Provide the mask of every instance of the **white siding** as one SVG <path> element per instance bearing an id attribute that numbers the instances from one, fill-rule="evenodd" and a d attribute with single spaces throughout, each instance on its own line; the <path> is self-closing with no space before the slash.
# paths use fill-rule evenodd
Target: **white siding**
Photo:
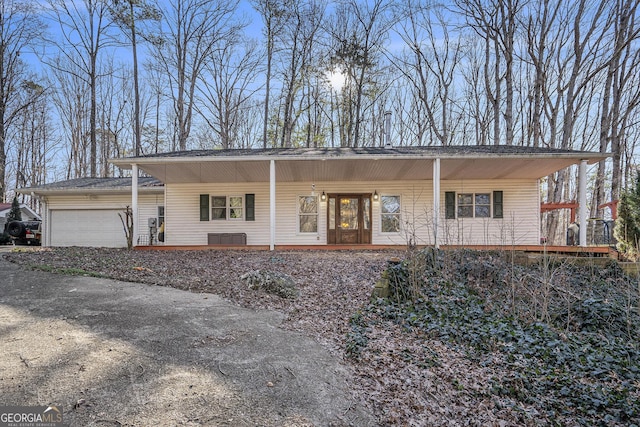
<path id="1" fill-rule="evenodd" d="M 165 245 L 207 245 L 207 233 L 247 233 L 247 245 L 264 245 L 269 243 L 269 183 L 247 183 L 243 184 L 166 184 L 165 231 Z M 218 220 L 200 221 L 200 194 L 224 196 L 243 196 L 247 194 L 255 194 L 255 221 L 237 220 Z"/>
<path id="2" fill-rule="evenodd" d="M 441 205 L 439 235 L 440 244 L 539 244 L 539 189 L 537 180 L 515 180 L 488 181 L 441 181 Z M 269 183 L 239 184 L 167 184 L 166 189 L 166 244 L 177 245 L 207 245 L 207 233 L 247 233 L 247 245 L 269 245 Z M 398 233 L 381 233 L 380 228 L 380 202 L 372 202 L 372 244 L 406 245 L 410 240 L 417 244 L 433 245 L 433 185 L 430 181 L 374 182 L 315 182 L 315 193 L 318 197 L 323 193 L 377 193 L 381 196 L 398 194 L 401 198 L 402 210 L 401 214 L 402 230 Z M 276 182 L 276 245 L 326 245 L 327 202 L 321 202 L 319 206 L 318 233 L 298 233 L 297 202 L 298 196 L 311 194 L 312 182 Z M 446 191 L 471 193 L 503 191 L 504 219 L 444 219 Z M 227 196 L 236 195 L 255 194 L 255 221 L 235 220 L 199 221 L 199 194 Z"/>
<path id="3" fill-rule="evenodd" d="M 51 219 L 58 213 L 71 210 L 80 211 L 110 211 L 117 216 L 117 212 L 124 212 L 125 206 L 131 206 L 131 194 L 99 194 L 97 195 L 50 195 L 46 197 L 45 212 L 43 220 L 43 231 L 44 237 L 43 246 L 57 246 L 56 236 L 51 229 L 52 224 Z M 164 195 L 160 193 L 147 194 L 143 193 L 139 195 L 139 232 L 146 237 L 148 229 L 148 218 L 157 216 L 157 206 L 163 206 Z M 83 229 L 96 228 L 95 215 L 90 215 L 85 218 L 81 216 L 77 218 L 78 228 Z M 85 238 L 73 242 L 80 246 L 102 246 L 88 234 Z M 121 244 L 115 246 L 126 247 L 126 240 L 121 226 L 118 232 L 122 235 Z"/>
<path id="4" fill-rule="evenodd" d="M 441 185 L 441 206 L 439 239 L 441 244 L 463 245 L 534 245 L 540 243 L 540 199 L 538 180 L 514 180 L 488 181 L 443 181 Z M 487 218 L 475 218 L 445 219 L 445 207 L 444 194 L 448 191 L 454 191 L 458 193 L 490 193 L 494 191 L 503 191 L 503 219 Z"/>

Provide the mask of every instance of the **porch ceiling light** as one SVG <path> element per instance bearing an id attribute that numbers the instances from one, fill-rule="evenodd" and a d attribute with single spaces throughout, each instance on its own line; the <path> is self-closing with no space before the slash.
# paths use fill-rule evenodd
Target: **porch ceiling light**
<path id="1" fill-rule="evenodd" d="M 325 192 L 323 191 L 320 197 L 320 199 L 322 202 L 326 201 L 326 199 L 327 197 Z"/>
<path id="2" fill-rule="evenodd" d="M 374 201 L 378 201 L 379 200 L 379 196 L 377 192 L 377 190 L 375 190 L 373 195 L 373 199 Z"/>

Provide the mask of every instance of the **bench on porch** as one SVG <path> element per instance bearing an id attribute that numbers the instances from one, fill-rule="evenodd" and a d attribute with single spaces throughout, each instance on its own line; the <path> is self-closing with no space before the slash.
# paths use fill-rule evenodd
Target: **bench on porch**
<path id="1" fill-rule="evenodd" d="M 208 233 L 208 245 L 231 245 L 238 246 L 247 244 L 246 233 Z"/>

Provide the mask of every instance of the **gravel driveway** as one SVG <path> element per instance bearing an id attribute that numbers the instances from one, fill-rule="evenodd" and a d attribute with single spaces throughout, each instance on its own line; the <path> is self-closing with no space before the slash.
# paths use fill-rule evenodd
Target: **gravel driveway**
<path id="1" fill-rule="evenodd" d="M 62 405 L 65 419 L 71 426 L 156 426 L 160 425 L 261 426 L 364 426 L 376 424 L 369 411 L 349 393 L 350 373 L 337 358 L 313 340 L 297 332 L 280 328 L 285 316 L 281 312 L 240 308 L 211 293 L 188 292 L 179 289 L 80 276 L 68 276 L 28 270 L 0 258 L 0 394 L 3 405 Z"/>

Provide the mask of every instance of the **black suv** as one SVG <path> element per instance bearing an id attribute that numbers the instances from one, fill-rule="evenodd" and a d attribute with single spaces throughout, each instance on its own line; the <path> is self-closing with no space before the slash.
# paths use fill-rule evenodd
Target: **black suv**
<path id="1" fill-rule="evenodd" d="M 34 220 L 32 221 L 11 221 L 5 225 L 5 231 L 12 239 L 16 244 L 37 245 L 41 245 L 41 226 L 42 222 Z"/>

